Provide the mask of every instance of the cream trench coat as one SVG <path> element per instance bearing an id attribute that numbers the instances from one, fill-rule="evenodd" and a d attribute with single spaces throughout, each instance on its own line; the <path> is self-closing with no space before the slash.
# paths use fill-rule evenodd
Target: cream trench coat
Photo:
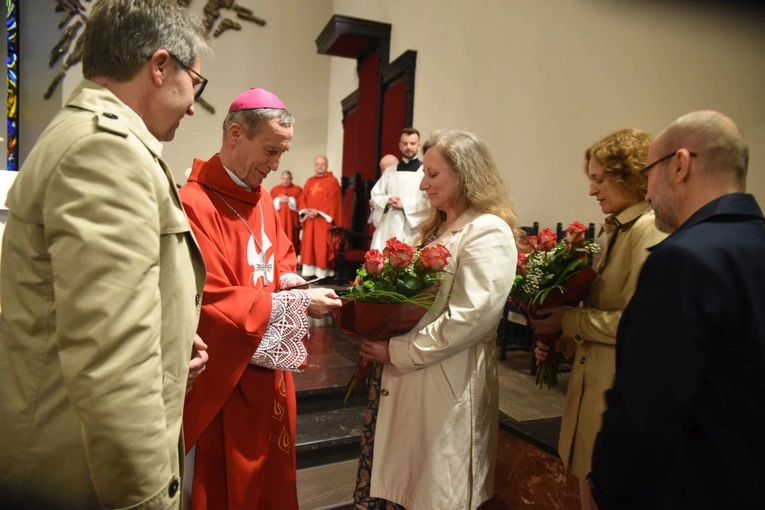
<path id="1" fill-rule="evenodd" d="M 374 443 L 371 489 L 371 496 L 395 502 L 410 510 L 459 509 L 475 509 L 494 494 L 494 473 L 498 428 L 498 395 L 496 333 L 502 311 L 514 279 L 517 255 L 513 234 L 507 224 L 496 216 L 468 210 L 455 223 L 449 232 L 436 241 L 449 249 L 452 255 L 446 270 L 450 273 L 442 284 L 434 306 L 442 313 L 428 312 L 411 332 L 391 339 L 389 348 L 392 364 L 384 365 Z"/>
<path id="2" fill-rule="evenodd" d="M 590 470 L 594 442 L 602 423 L 602 415 L 605 410 L 605 391 L 611 388 L 615 374 L 616 332 L 622 312 L 634 294 L 641 269 L 649 253 L 648 248 L 662 241 L 667 235 L 657 230 L 654 223 L 654 213 L 645 201 L 630 207 L 615 217 L 606 219 L 607 245 L 611 244 L 614 235 L 613 245 L 602 257 L 598 269 L 599 273 L 582 308 L 566 308 L 563 315 L 562 328 L 570 350 L 575 342 L 575 351 L 573 368 L 570 376 L 559 440 L 559 454 L 564 463 L 576 477 L 585 478 Z"/>
<path id="3" fill-rule="evenodd" d="M 189 364 L 205 276 L 203 263 L 187 221 L 170 171 L 160 158 L 162 144 L 148 131 L 139 117 L 108 90 L 86 80 L 82 82 L 36 143 L 10 191 L 7 202 L 11 213 L 3 237 L 0 333 L 0 506 L 11 508 L 91 509 L 106 508 L 177 509 L 180 499 L 182 413 Z"/>

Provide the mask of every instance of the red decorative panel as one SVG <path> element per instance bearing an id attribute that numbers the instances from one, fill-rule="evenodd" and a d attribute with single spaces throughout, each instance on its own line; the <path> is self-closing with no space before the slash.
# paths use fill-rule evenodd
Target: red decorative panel
<path id="1" fill-rule="evenodd" d="M 343 123 L 344 132 L 343 135 L 343 153 L 342 176 L 351 176 L 354 172 L 356 166 L 358 123 L 359 118 L 358 109 L 355 109 L 345 115 Z"/>
<path id="2" fill-rule="evenodd" d="M 353 207 L 355 199 L 355 191 L 352 187 L 348 187 L 345 191 L 343 198 L 342 207 L 342 216 L 340 225 L 345 228 L 353 229 L 352 221 L 353 219 Z"/>
<path id="3" fill-rule="evenodd" d="M 383 105 L 381 143 L 381 147 L 380 156 L 390 153 L 400 158 L 400 152 L 398 148 L 401 130 L 406 127 L 406 81 L 402 78 L 387 88 L 384 93 L 383 98 Z"/>
<path id="4" fill-rule="evenodd" d="M 378 117 L 378 102 L 380 82 L 380 72 L 379 59 L 376 51 L 364 57 L 359 69 L 359 104 L 358 108 L 359 118 L 355 172 L 359 172 L 364 180 L 375 178 L 377 165 L 376 156 Z"/>

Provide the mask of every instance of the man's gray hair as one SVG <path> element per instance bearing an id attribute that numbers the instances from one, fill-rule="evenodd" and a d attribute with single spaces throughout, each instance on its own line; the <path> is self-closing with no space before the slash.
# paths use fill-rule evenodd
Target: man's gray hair
<path id="1" fill-rule="evenodd" d="M 223 130 L 223 138 L 225 141 L 227 131 L 231 124 L 237 123 L 241 126 L 247 139 L 253 139 L 264 126 L 275 119 L 282 127 L 289 127 L 293 125 L 295 121 L 292 115 L 287 110 L 281 109 L 263 108 L 261 109 L 249 109 L 241 110 L 229 113 L 224 120 L 222 128 Z"/>
<path id="2" fill-rule="evenodd" d="M 164 49 L 186 66 L 191 66 L 202 51 L 209 50 L 206 33 L 203 27 L 189 11 L 170 0 L 98 0 L 94 5 L 85 28 L 82 66 L 85 79 L 103 75 L 119 82 L 126 82 L 133 78 L 145 63 L 157 50 Z M 176 61 L 176 67 L 180 72 L 181 66 Z"/>

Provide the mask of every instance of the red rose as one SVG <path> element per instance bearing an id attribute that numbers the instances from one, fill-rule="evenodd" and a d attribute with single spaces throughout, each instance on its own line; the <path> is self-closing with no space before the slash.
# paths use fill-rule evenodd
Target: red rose
<path id="1" fill-rule="evenodd" d="M 439 247 L 426 247 L 421 252 L 418 261 L 423 267 L 434 270 L 439 271 L 443 270 L 447 264 L 447 259 L 450 255 L 448 251 L 443 246 L 439 245 L 444 251 L 440 250 Z M 445 250 L 446 255 L 443 254 Z"/>
<path id="2" fill-rule="evenodd" d="M 531 252 L 536 251 L 539 247 L 539 241 L 538 236 L 530 235 L 523 238 L 522 245 L 522 251 L 527 252 Z"/>
<path id="3" fill-rule="evenodd" d="M 367 252 L 364 257 L 364 267 L 369 275 L 377 275 L 382 273 L 384 269 L 384 255 L 380 251 L 376 249 L 372 249 Z"/>
<path id="4" fill-rule="evenodd" d="M 556 234 L 549 228 L 545 228 L 540 232 L 538 236 L 539 242 L 539 249 L 546 251 L 550 250 L 555 246 L 557 239 Z"/>
<path id="5" fill-rule="evenodd" d="M 584 240 L 587 227 L 579 222 L 575 222 L 570 224 L 567 230 L 565 239 L 568 246 L 570 247 L 581 244 Z"/>
<path id="6" fill-rule="evenodd" d="M 573 222 L 568 226 L 567 231 L 568 232 L 572 232 L 576 234 L 582 233 L 586 232 L 587 228 L 585 225 L 579 222 Z"/>
<path id="7" fill-rule="evenodd" d="M 528 258 L 527 254 L 523 252 L 519 252 L 517 258 L 517 266 L 516 270 L 517 274 L 527 274 L 528 268 L 524 266 Z"/>
<path id="8" fill-rule="evenodd" d="M 383 253 L 388 258 L 391 265 L 396 268 L 405 268 L 410 264 L 414 255 L 414 249 L 409 245 L 399 241 L 394 237 L 387 241 Z"/>
<path id="9" fill-rule="evenodd" d="M 441 244 L 437 244 L 435 248 L 441 253 L 444 258 L 449 258 L 451 255 L 450 251 L 443 245 Z"/>

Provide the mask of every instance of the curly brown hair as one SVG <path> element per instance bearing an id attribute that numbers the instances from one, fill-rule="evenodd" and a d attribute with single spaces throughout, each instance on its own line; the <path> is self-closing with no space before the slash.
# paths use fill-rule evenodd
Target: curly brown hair
<path id="1" fill-rule="evenodd" d="M 585 151 L 584 160 L 584 173 L 588 174 L 590 160 L 593 158 L 605 167 L 605 171 L 616 185 L 624 190 L 631 196 L 644 200 L 647 190 L 646 183 L 639 171 L 644 167 L 651 144 L 651 137 L 647 132 L 637 129 L 628 128 L 614 131 L 603 136 L 595 142 Z"/>

